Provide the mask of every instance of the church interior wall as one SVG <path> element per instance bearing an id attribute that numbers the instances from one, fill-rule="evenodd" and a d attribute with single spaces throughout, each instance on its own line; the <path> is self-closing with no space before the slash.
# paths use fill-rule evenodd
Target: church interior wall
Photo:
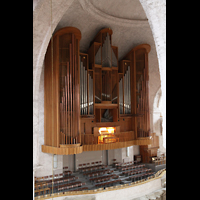
<path id="1" fill-rule="evenodd" d="M 37 49 L 34 49 L 34 64 L 33 68 L 34 86 L 33 90 L 34 94 L 34 105 L 33 110 L 34 114 L 33 118 L 34 122 L 33 133 L 33 153 L 34 175 L 39 177 L 48 175 L 52 174 L 52 158 L 52 154 L 44 153 L 41 151 L 41 147 L 44 143 L 44 65 L 41 65 L 45 54 L 48 43 L 50 36 L 49 15 L 47 10 L 46 12 L 46 16 L 43 18 L 45 30 L 49 30 L 48 33 L 41 32 L 40 35 L 34 37 L 37 44 Z M 164 80 L 160 80 L 160 73 L 164 73 L 164 71 L 160 72 L 156 69 L 149 70 L 149 77 L 150 85 L 152 93 L 150 93 L 150 110 L 151 130 L 157 133 L 157 135 L 161 136 L 159 120 L 160 120 L 160 111 L 155 111 L 153 105 L 156 92 L 161 86 L 161 81 L 163 82 Z M 122 162 L 125 160 L 132 161 L 134 156 L 139 154 L 139 145 L 134 145 L 129 148 L 129 157 L 126 156 L 126 148 L 118 149 L 108 150 L 108 164 L 111 164 L 113 159 L 117 159 L 117 161 Z M 101 160 L 103 164 L 106 163 L 106 151 L 93 151 L 89 152 L 85 152 L 76 155 L 76 165 L 83 163 L 92 162 Z M 70 171 L 74 169 L 74 155 L 57 155 L 57 168 L 53 170 L 57 173 L 61 173 L 63 166 L 68 166 Z M 151 186 L 149 182 L 149 185 L 146 190 L 140 186 L 134 187 L 135 189 L 136 195 L 142 192 L 143 193 L 152 191 L 160 187 L 160 183 L 157 179 Z M 156 44 L 153 48 L 158 51 L 151 51 L 149 55 L 150 57 L 154 54 L 158 53 L 158 59 L 159 65 L 165 66 L 163 63 L 163 53 L 159 53 L 159 50 L 163 52 L 161 48 L 163 44 L 158 48 L 158 44 L 163 42 L 157 38 Z M 105 198 L 105 194 L 108 199 L 119 199 L 121 198 L 118 192 L 108 192 L 102 193 L 94 198 L 99 199 Z M 42 0 L 38 0 L 34 2 L 34 9 L 38 13 L 37 7 L 37 3 L 42 6 L 42 1 L 47 2 Z M 40 18 L 33 18 L 39 21 L 36 24 L 41 28 L 43 23 Z M 154 39 L 156 34 L 152 27 L 152 23 L 150 19 L 150 25 L 153 33 Z M 127 200 L 132 190 L 126 188 L 127 192 Z M 67 3 L 63 3 L 63 5 L 70 6 L 73 1 L 72 0 Z M 145 2 L 144 0 L 142 4 L 147 11 L 150 8 L 144 6 Z M 163 143 L 163 137 L 160 137 L 160 144 Z M 161 145 L 161 151 L 165 151 L 165 148 Z M 60 16 L 56 16 L 58 17 L 57 21 L 62 18 Z M 58 12 L 60 6 L 56 7 Z M 41 44 L 46 47 L 39 47 Z M 63 11 L 58 14 L 62 15 Z M 47 41 L 44 45 L 43 41 Z M 151 1 L 147 1 L 147 5 L 148 3 Z M 151 63 L 155 64 L 155 61 Z M 162 110 L 166 110 L 163 107 Z M 53 25 L 56 27 L 56 24 Z M 56 19 L 54 22 L 56 23 Z M 43 48 L 43 50 L 39 49 Z M 152 80 L 156 78 L 156 80 Z M 161 103 L 163 103 L 163 99 Z M 146 17 L 150 18 L 149 16 Z M 43 38 L 42 33 L 44 36 Z"/>

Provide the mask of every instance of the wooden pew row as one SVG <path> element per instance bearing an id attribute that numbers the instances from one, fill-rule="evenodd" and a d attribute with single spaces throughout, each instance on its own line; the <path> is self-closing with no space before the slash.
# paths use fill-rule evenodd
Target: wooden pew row
<path id="1" fill-rule="evenodd" d="M 38 177 L 34 177 L 35 179 L 35 181 L 41 181 L 48 180 L 53 178 L 53 175 L 49 175 L 49 176 Z M 63 173 L 59 173 L 61 174 L 56 174 L 54 175 L 54 179 L 58 178 L 63 177 Z M 66 167 L 63 167 L 63 172 L 64 172 L 68 169 L 67 165 Z"/>
<path id="2" fill-rule="evenodd" d="M 114 163 L 113 161 L 113 166 L 115 167 L 119 166 L 123 167 L 122 166 L 134 165 L 132 164 L 138 165 L 139 162 L 137 161 L 132 161 L 123 163 L 119 162 L 116 162 L 116 159 L 113 159 Z"/>
<path id="3" fill-rule="evenodd" d="M 126 180 L 136 181 L 136 179 L 138 179 L 141 178 L 139 179 L 146 178 L 149 176 L 150 176 L 154 174 L 154 172 L 151 172 L 147 173 L 134 176 L 129 176 Z"/>
<path id="4" fill-rule="evenodd" d="M 125 169 L 128 168 L 126 169 L 131 168 L 136 168 L 134 169 L 138 168 L 142 168 L 146 165 L 144 164 L 136 164 L 138 165 L 133 164 L 132 165 L 124 166 L 117 166 L 116 168 L 119 170 Z"/>
<path id="5" fill-rule="evenodd" d="M 80 169 L 81 172 L 94 171 L 100 169 L 104 169 L 108 166 L 106 165 L 98 165 L 96 166 L 88 167 Z"/>
<path id="6" fill-rule="evenodd" d="M 74 172 L 70 171 L 64 171 L 63 174 L 64 176 L 68 176 L 72 174 Z"/>
<path id="7" fill-rule="evenodd" d="M 123 171 L 124 171 L 132 169 L 140 169 L 144 168 L 145 165 L 138 165 L 140 166 L 130 165 L 132 166 L 124 167 L 123 167 L 118 170 Z"/>
<path id="8" fill-rule="evenodd" d="M 112 175 L 108 175 L 94 178 L 89 179 L 89 181 L 96 182 L 100 181 L 100 183 L 102 179 L 110 177 L 110 178 L 114 178 L 115 179 L 119 177 L 119 176 L 115 174 L 110 174 Z"/>
<path id="9" fill-rule="evenodd" d="M 114 185 L 114 184 L 122 182 L 121 181 L 121 179 L 116 179 L 118 180 L 115 180 L 103 183 L 96 184 L 95 187 L 102 187 Z"/>
<path id="10" fill-rule="evenodd" d="M 70 183 L 54 186 L 52 187 L 49 187 L 51 191 L 53 189 L 51 188 L 56 189 L 59 191 L 63 189 L 62 188 L 68 189 L 76 187 L 82 187 L 80 186 L 87 184 L 84 182 L 82 183 L 81 181 L 78 181 Z"/>
<path id="11" fill-rule="evenodd" d="M 62 190 L 70 189 L 78 187 L 80 187 L 86 184 L 85 182 L 77 181 L 75 182 L 68 183 L 57 185 L 55 186 L 54 184 L 53 188 L 51 184 L 50 187 L 37 189 L 36 188 L 35 193 L 36 195 L 40 195 L 41 193 L 42 192 L 44 193 L 42 194 L 47 194 L 48 190 L 50 194 L 51 191 L 52 193 L 52 189 L 55 190 L 61 191 Z"/>
<path id="12" fill-rule="evenodd" d="M 46 194 L 50 192 L 50 188 L 45 188 L 41 189 L 38 189 L 34 190 L 35 194 L 35 196 L 41 195 L 41 193 Z"/>
<path id="13" fill-rule="evenodd" d="M 114 171 L 112 170 L 107 169 L 98 171 L 95 172 L 85 173 L 82 175 L 90 177 L 95 176 L 99 176 L 97 175 L 104 174 L 111 173 Z"/>
<path id="14" fill-rule="evenodd" d="M 76 180 L 80 177 L 74 176 L 67 176 L 69 177 L 58 178 L 60 179 L 55 179 L 53 180 L 53 184 L 58 184 L 71 181 Z M 47 187 L 52 185 L 52 180 L 48 180 L 48 181 L 39 182 L 35 183 L 35 189 L 39 189 Z"/>
<path id="15" fill-rule="evenodd" d="M 130 171 L 136 171 L 147 170 L 149 169 L 144 167 L 142 168 L 134 168 L 130 167 L 132 168 L 124 168 L 119 171 L 123 172 Z"/>
<path id="16" fill-rule="evenodd" d="M 138 170 L 133 170 L 122 172 L 123 175 L 128 176 L 136 174 L 139 174 L 143 172 L 151 171 L 153 169 L 146 169 L 148 168 L 139 170 L 137 169 Z"/>
<path id="17" fill-rule="evenodd" d="M 103 161 L 98 161 L 94 162 L 91 162 L 91 164 L 89 163 L 83 163 L 78 165 L 78 169 L 81 169 L 86 167 L 87 165 L 87 167 L 91 166 L 95 166 L 103 163 L 101 162 Z"/>

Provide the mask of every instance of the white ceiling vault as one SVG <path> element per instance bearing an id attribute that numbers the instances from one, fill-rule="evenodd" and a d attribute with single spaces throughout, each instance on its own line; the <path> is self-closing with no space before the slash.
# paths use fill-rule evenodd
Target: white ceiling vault
<path id="1" fill-rule="evenodd" d="M 154 43 L 150 27 L 149 26 L 148 21 L 139 0 L 103 0 L 99 1 L 95 0 L 75 0 L 71 5 L 62 18 L 56 27 L 55 32 L 61 28 L 68 26 L 72 26 L 76 27 L 80 30 L 82 34 L 82 38 L 80 42 L 80 50 L 84 52 L 88 50 L 90 43 L 98 32 L 100 30 L 103 28 L 111 28 L 113 31 L 112 39 L 113 41 L 113 45 L 118 46 L 119 54 L 119 60 L 131 49 L 135 46 L 142 43 L 151 43 L 150 45 Z"/>
<path id="2" fill-rule="evenodd" d="M 102 1 L 94 0 L 74 0 L 73 2 L 61 19 L 56 27 L 54 32 L 64 27 L 71 26 L 78 28 L 82 32 L 82 37 L 80 43 L 80 51 L 86 53 L 89 48 L 91 42 L 94 38 L 97 33 L 103 28 L 110 28 L 113 30 L 112 41 L 112 45 L 118 46 L 118 55 L 120 60 L 134 47 L 138 45 L 143 43 L 147 43 L 151 46 L 151 50 L 149 54 L 149 73 L 150 95 L 150 110 L 153 105 L 153 100 L 155 95 L 157 91 L 160 86 L 160 78 L 157 55 L 154 41 L 152 33 L 145 13 L 139 0 L 100 0 Z"/>

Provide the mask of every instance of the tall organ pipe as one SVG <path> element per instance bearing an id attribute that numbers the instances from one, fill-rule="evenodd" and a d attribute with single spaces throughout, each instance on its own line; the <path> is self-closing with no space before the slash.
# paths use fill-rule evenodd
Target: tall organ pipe
<path id="1" fill-rule="evenodd" d="M 89 73 L 89 114 L 93 114 L 93 80 L 91 76 L 90 75 Z"/>
<path id="2" fill-rule="evenodd" d="M 106 35 L 106 39 L 105 39 L 103 44 L 102 47 L 102 67 L 111 67 L 111 48 L 110 37 L 108 33 Z"/>
<path id="3" fill-rule="evenodd" d="M 80 62 L 80 94 L 81 98 L 80 105 L 80 114 L 83 115 L 87 115 L 88 113 L 88 103 L 87 94 L 88 93 L 87 89 L 88 91 L 87 86 L 87 70 L 86 70 L 84 65 L 83 67 L 83 62 Z"/>
<path id="4" fill-rule="evenodd" d="M 82 92 L 83 92 L 82 89 L 83 91 L 82 86 L 83 88 L 82 79 L 82 67 L 81 56 L 79 56 L 80 62 L 80 113 L 82 116 L 82 106 L 83 102 L 82 98 L 83 100 L 82 95 L 83 95 Z"/>
<path id="5" fill-rule="evenodd" d="M 128 112 L 130 115 L 131 111 L 131 95 L 130 90 L 131 92 L 130 81 L 130 66 L 128 66 Z"/>
<path id="6" fill-rule="evenodd" d="M 75 54 L 76 50 L 76 46 L 75 44 L 76 40 L 74 35 L 72 33 L 72 43 L 69 44 L 69 62 L 66 62 L 66 65 L 61 67 L 61 71 L 62 73 L 61 77 L 63 77 L 61 81 L 62 87 L 63 85 L 60 100 L 60 143 L 65 144 L 69 144 L 76 143 L 79 141 L 77 140 L 79 133 L 79 127 L 78 129 L 79 120 L 78 115 L 79 117 L 79 108 L 77 107 L 79 100 L 78 101 L 79 88 L 77 87 L 78 81 L 77 82 L 78 76 L 78 72 L 76 56 Z"/>
<path id="7" fill-rule="evenodd" d="M 122 87 L 123 83 L 123 79 L 121 78 L 119 82 L 119 98 L 120 110 L 120 114 L 123 114 L 123 85 Z"/>
<path id="8" fill-rule="evenodd" d="M 120 101 L 120 107 L 122 104 L 122 112 L 120 109 L 120 113 L 123 113 L 123 106 L 124 108 L 124 114 L 130 114 L 131 112 L 131 96 L 130 89 L 131 91 L 130 82 L 130 66 L 128 66 L 128 68 L 124 75 L 124 85 L 121 78 L 121 81 L 120 79 L 119 86 L 119 92 L 120 98 L 119 103 Z M 124 92 L 124 104 L 123 101 L 123 90 Z"/>

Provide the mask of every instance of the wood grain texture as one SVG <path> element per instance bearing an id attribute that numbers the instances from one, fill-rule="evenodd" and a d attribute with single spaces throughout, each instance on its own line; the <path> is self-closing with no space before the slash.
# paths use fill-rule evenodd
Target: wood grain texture
<path id="1" fill-rule="evenodd" d="M 111 48 L 118 61 L 118 46 L 112 46 L 112 37 L 113 31 L 109 28 L 100 30 L 93 40 L 87 53 L 80 53 L 79 48 L 79 44 L 81 37 L 81 31 L 74 27 L 66 27 L 57 31 L 53 37 L 53 72 L 52 74 L 51 41 L 48 47 L 45 59 L 44 84 L 44 144 L 42 148 L 44 152 L 50 153 L 55 152 L 62 155 L 66 155 L 80 153 L 83 151 L 93 151 L 113 149 L 126 147 L 134 145 L 151 145 L 151 140 L 149 139 L 150 121 L 149 111 L 148 58 L 148 54 L 152 48 L 147 44 L 142 44 L 135 47 L 117 64 L 117 67 L 104 67 L 100 64 L 95 64 L 95 55 L 102 46 L 108 34 L 109 36 Z M 80 116 L 80 66 L 79 55 L 85 57 L 87 77 L 90 73 L 93 77 L 93 91 L 94 113 L 89 116 L 89 112 L 84 116 Z M 128 74 L 130 74 L 130 89 L 131 101 L 131 109 L 130 113 L 119 114 L 119 77 L 123 76 L 130 65 Z M 98 133 L 93 127 L 120 127 L 116 134 L 119 139 L 119 142 L 98 145 Z M 137 91 L 136 85 L 138 80 L 138 75 L 142 75 L 144 80 L 141 85 L 142 91 Z M 113 117 L 111 121 L 106 121 L 102 118 L 108 108 L 109 114 Z M 79 143 L 83 146 L 66 148 L 66 146 L 59 146 L 74 143 Z M 102 77 L 103 71 L 111 80 L 107 83 Z M 109 98 L 103 99 L 102 93 L 108 94 Z M 117 95 L 117 100 L 113 102 L 110 100 Z M 107 85 L 111 85 L 111 92 L 107 90 Z M 102 85 L 106 85 L 104 93 Z M 87 87 L 89 91 L 89 84 L 87 81 Z M 139 95 L 139 103 L 136 101 Z M 101 53 L 101 62 L 102 60 L 102 51 Z"/>
<path id="2" fill-rule="evenodd" d="M 135 145 L 147 145 L 151 144 L 151 140 L 149 139 L 138 140 L 140 139 L 137 140 L 133 140 L 125 142 L 120 142 L 104 144 L 103 144 L 83 145 L 78 147 L 68 148 L 63 148 L 65 147 L 60 148 L 44 145 L 42 145 L 42 152 L 44 153 L 48 153 L 61 155 L 65 155 L 78 154 L 83 152 L 84 151 L 98 151 L 114 149 L 127 147 Z"/>

